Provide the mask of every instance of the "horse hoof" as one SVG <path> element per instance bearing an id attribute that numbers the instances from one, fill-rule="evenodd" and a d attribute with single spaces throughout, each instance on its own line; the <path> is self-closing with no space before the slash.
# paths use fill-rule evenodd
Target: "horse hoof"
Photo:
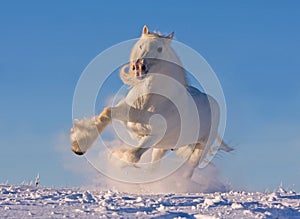
<path id="1" fill-rule="evenodd" d="M 95 141 L 99 135 L 98 131 L 95 125 L 95 118 L 90 118 L 92 119 L 83 118 L 85 119 L 74 121 L 74 127 L 71 128 L 70 131 L 71 148 L 73 152 L 79 155 L 81 155 L 85 153 L 92 145 Z"/>

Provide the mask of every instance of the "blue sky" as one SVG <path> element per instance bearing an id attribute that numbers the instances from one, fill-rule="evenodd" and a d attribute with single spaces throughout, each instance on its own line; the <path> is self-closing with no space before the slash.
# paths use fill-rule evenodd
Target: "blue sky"
<path id="1" fill-rule="evenodd" d="M 147 24 L 150 30 L 159 30 L 165 33 L 175 31 L 175 38 L 193 48 L 203 56 L 213 68 L 222 84 L 227 103 L 228 117 L 225 140 L 236 148 L 235 152 L 231 155 L 224 154 L 215 159 L 216 165 L 220 166 L 222 174 L 238 189 L 263 190 L 276 188 L 281 182 L 286 186 L 300 191 L 300 86 L 300 3 L 296 1 L 233 1 L 216 2 L 192 1 L 185 3 L 170 1 L 152 1 L 146 4 L 139 1 L 126 1 L 104 3 L 97 1 L 18 1 L 2 1 L 0 9 L 0 98 L 1 102 L 0 115 L 0 182 L 20 183 L 24 180 L 30 181 L 40 172 L 42 184 L 60 186 L 71 185 L 80 185 L 83 180 L 81 175 L 65 168 L 66 157 L 61 153 L 68 153 L 68 145 L 59 141 L 61 135 L 67 134 L 72 122 L 72 98 L 77 81 L 87 64 L 102 51 L 119 42 L 138 37 L 143 25 Z M 70 151 L 71 159 L 83 160 L 73 156 Z"/>

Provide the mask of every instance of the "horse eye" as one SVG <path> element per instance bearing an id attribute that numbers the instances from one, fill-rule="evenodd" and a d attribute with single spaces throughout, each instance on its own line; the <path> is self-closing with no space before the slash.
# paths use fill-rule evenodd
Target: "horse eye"
<path id="1" fill-rule="evenodd" d="M 142 49 L 142 46 L 140 44 L 139 48 Z"/>
<path id="2" fill-rule="evenodd" d="M 162 47 L 158 47 L 157 50 L 160 54 L 162 51 Z"/>

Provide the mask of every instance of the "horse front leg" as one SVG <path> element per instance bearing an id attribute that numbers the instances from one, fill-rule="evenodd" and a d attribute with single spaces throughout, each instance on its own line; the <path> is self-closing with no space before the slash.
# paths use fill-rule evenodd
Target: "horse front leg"
<path id="1" fill-rule="evenodd" d="M 152 155 L 151 163 L 153 164 L 155 163 L 159 163 L 164 156 L 168 150 L 169 149 L 153 148 Z"/>
<path id="2" fill-rule="evenodd" d="M 150 135 L 142 138 L 141 138 L 137 147 L 131 149 L 123 148 L 118 149 L 112 152 L 111 157 L 111 161 L 117 166 L 122 168 L 128 166 L 132 166 L 137 167 L 135 164 L 140 160 L 142 155 L 148 150 L 156 144 L 157 144 L 160 139 L 160 136 L 154 135 Z"/>
<path id="3" fill-rule="evenodd" d="M 152 172 L 158 169 L 160 165 L 160 163 L 162 159 L 165 155 L 167 153 L 168 149 L 154 148 L 153 149 L 151 155 L 151 166 L 149 167 L 149 171 Z"/>
<path id="4" fill-rule="evenodd" d="M 71 148 L 74 153 L 78 155 L 82 155 L 91 147 L 94 142 L 106 127 L 111 121 L 111 107 L 107 107 L 101 112 L 99 116 L 96 116 L 90 119 L 89 118 L 85 118 L 80 120 L 75 120 L 74 122 L 74 126 L 70 129 Z"/>
<path id="5" fill-rule="evenodd" d="M 125 122 L 135 122 L 146 123 L 150 120 L 148 119 L 154 114 L 149 112 L 142 110 L 135 109 L 129 106 L 125 101 L 121 101 L 117 106 L 113 107 L 106 107 L 99 115 L 92 118 L 86 118 L 79 120 L 75 120 L 73 126 L 70 131 L 71 147 L 72 151 L 78 155 L 82 155 L 91 147 L 94 142 L 107 126 L 113 119 Z"/>
<path id="6" fill-rule="evenodd" d="M 143 153 L 145 153 L 149 148 L 153 147 L 159 142 L 162 140 L 165 134 L 167 125 L 166 124 L 164 120 L 162 120 L 160 116 L 156 116 L 154 115 L 151 117 L 151 112 L 148 116 L 152 118 L 147 118 L 147 113 L 143 111 L 141 112 L 145 115 L 144 118 L 148 123 L 151 128 L 151 133 L 148 135 L 143 136 L 139 141 L 137 146 L 131 149 L 125 149 L 123 148 L 115 150 L 112 154 L 111 158 L 116 158 L 113 160 L 117 160 L 116 164 L 117 163 L 119 163 L 121 167 L 133 165 L 139 161 Z"/>

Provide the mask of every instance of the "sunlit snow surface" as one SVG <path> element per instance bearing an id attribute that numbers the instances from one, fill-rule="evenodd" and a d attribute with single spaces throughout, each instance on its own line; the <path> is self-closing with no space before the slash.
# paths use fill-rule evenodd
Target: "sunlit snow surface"
<path id="1" fill-rule="evenodd" d="M 300 194 L 292 191 L 287 192 L 281 189 L 277 192 L 269 193 L 260 193 L 236 192 L 232 191 L 224 193 L 196 193 L 174 194 L 157 194 L 153 195 L 145 194 L 136 194 L 122 193 L 109 190 L 104 191 L 70 188 L 37 188 L 30 186 L 22 186 L 0 185 L 0 218 L 71 218 L 75 217 L 80 218 L 101 218 L 112 217 L 116 218 L 120 217 L 125 218 L 151 218 L 155 217 L 172 218 L 278 218 L 300 218 Z"/>

